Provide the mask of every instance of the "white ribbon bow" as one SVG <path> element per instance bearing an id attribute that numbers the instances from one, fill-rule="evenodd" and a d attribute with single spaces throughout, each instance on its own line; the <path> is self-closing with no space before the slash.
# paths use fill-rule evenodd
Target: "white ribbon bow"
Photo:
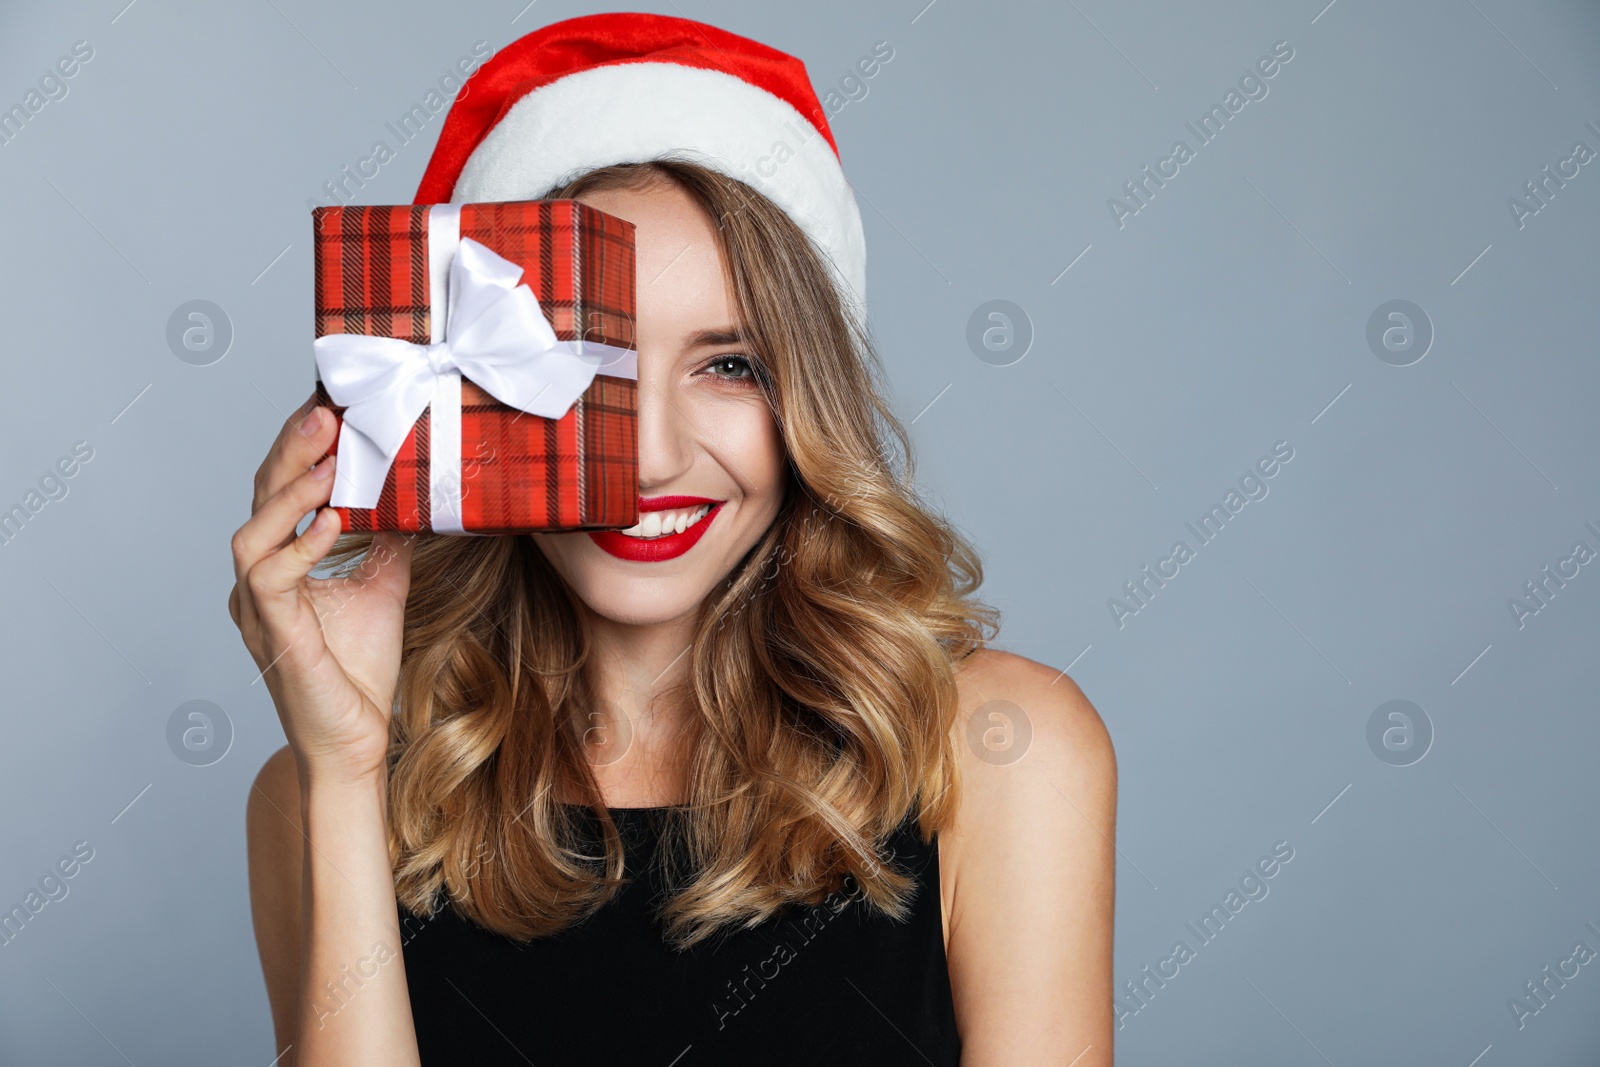
<path id="1" fill-rule="evenodd" d="M 519 410 L 554 420 L 563 417 L 600 371 L 621 377 L 636 377 L 636 354 L 606 345 L 559 341 L 528 285 L 519 283 L 524 270 L 475 240 L 462 237 L 450 260 L 443 341 L 424 345 L 393 338 L 358 334 L 330 334 L 314 339 L 314 350 L 320 378 L 333 402 L 345 408 L 338 452 L 339 478 L 330 502 L 333 506 L 375 508 L 393 461 L 422 412 L 438 400 L 459 402 L 459 381 L 463 375 L 500 401 Z M 435 298 L 432 314 L 441 311 Z M 449 429 L 435 424 L 435 433 Z"/>

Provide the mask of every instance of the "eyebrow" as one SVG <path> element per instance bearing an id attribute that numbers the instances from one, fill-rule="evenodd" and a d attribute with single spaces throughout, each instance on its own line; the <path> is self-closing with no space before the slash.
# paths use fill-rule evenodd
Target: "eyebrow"
<path id="1" fill-rule="evenodd" d="M 739 327 L 729 327 L 717 329 L 703 329 L 690 334 L 687 340 L 688 347 L 698 347 L 717 346 L 744 343 L 749 339 Z"/>

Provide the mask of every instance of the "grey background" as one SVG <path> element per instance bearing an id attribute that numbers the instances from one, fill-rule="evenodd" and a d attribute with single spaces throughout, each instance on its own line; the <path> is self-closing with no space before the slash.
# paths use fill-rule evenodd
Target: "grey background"
<path id="1" fill-rule="evenodd" d="M 1563 1065 L 1600 1056 L 1600 964 L 1588 965 L 1520 1031 L 1506 1001 L 1583 941 L 1600 950 L 1600 866 L 1593 839 L 1600 564 L 1589 564 L 1520 630 L 1506 600 L 1600 525 L 1593 352 L 1600 162 L 1591 163 L 1519 230 L 1505 202 L 1581 139 L 1600 151 L 1600 16 L 1592 4 L 1469 0 L 1255 2 L 747 4 L 688 0 L 645 7 L 715 23 L 800 55 L 824 92 L 882 39 L 896 54 L 832 120 L 869 232 L 872 321 L 929 490 L 985 551 L 988 595 L 1009 613 L 1002 646 L 1071 671 L 1110 725 L 1121 768 L 1116 975 L 1119 986 L 1159 960 L 1274 842 L 1289 841 L 1295 859 L 1118 1032 L 1121 1063 Z M 349 5 L 112 0 L 85 5 L 9 5 L 0 19 L 0 105 L 12 105 L 80 38 L 96 55 L 0 154 L 6 387 L 0 391 L 0 504 L 9 509 L 80 439 L 96 454 L 1 552 L 0 902 L 9 909 L 80 839 L 95 856 L 0 954 L 0 1059 L 11 1064 L 268 1064 L 274 1053 L 247 900 L 242 813 L 250 780 L 283 734 L 227 612 L 230 534 L 248 514 L 250 476 L 270 438 L 312 385 L 308 199 L 481 40 L 498 49 L 536 26 L 597 8 L 557 0 Z M 1255 101 L 1120 230 L 1105 203 L 1170 145 L 1280 39 L 1296 52 Z M 1280 440 L 1295 455 L 1227 528 L 1120 629 L 1106 605 Z M 236 334 L 226 358 L 202 368 L 179 361 L 164 338 L 171 311 L 193 298 L 224 307 Z M 1368 315 L 1393 298 L 1419 303 L 1437 332 L 1424 360 L 1395 368 L 1367 348 Z M 167 747 L 168 717 L 191 699 L 219 704 L 234 727 L 231 751 L 208 767 L 188 766 Z M 1436 733 L 1424 760 L 1397 768 L 1368 750 L 1367 718 L 1389 699 L 1415 701 Z M 991 298 L 1024 308 L 1035 337 L 1025 359 L 997 368 L 967 347 L 968 315 Z M 363 203 L 409 202 L 443 116 L 366 186 Z"/>

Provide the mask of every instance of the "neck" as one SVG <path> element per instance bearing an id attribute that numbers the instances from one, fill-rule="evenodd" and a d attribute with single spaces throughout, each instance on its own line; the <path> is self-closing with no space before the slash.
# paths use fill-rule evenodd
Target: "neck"
<path id="1" fill-rule="evenodd" d="M 606 804 L 613 806 L 652 806 L 680 801 L 684 790 L 684 743 L 692 717 L 680 691 L 689 674 L 690 652 L 699 612 L 691 612 L 677 619 L 645 625 L 620 622 L 589 613 L 587 620 L 590 639 L 590 674 L 594 706 L 586 712 L 585 741 L 589 759 Z"/>

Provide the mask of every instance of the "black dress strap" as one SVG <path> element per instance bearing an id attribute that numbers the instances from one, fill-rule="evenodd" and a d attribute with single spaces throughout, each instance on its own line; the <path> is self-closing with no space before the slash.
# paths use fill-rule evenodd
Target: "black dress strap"
<path id="1" fill-rule="evenodd" d="M 423 1067 L 511 1065 L 646 1064 L 670 1067 L 777 1065 L 958 1064 L 960 1049 L 943 943 L 937 842 L 923 844 L 909 815 L 888 841 L 893 859 L 917 881 L 909 916 L 903 923 L 874 912 L 857 898 L 853 880 L 817 908 L 794 908 L 752 929 L 726 933 L 681 952 L 666 945 L 650 912 L 666 890 L 659 852 L 665 820 L 675 817 L 672 809 L 613 809 L 632 880 L 591 918 L 552 937 L 520 942 L 486 931 L 445 907 L 428 919 L 401 911 L 404 962 Z"/>

